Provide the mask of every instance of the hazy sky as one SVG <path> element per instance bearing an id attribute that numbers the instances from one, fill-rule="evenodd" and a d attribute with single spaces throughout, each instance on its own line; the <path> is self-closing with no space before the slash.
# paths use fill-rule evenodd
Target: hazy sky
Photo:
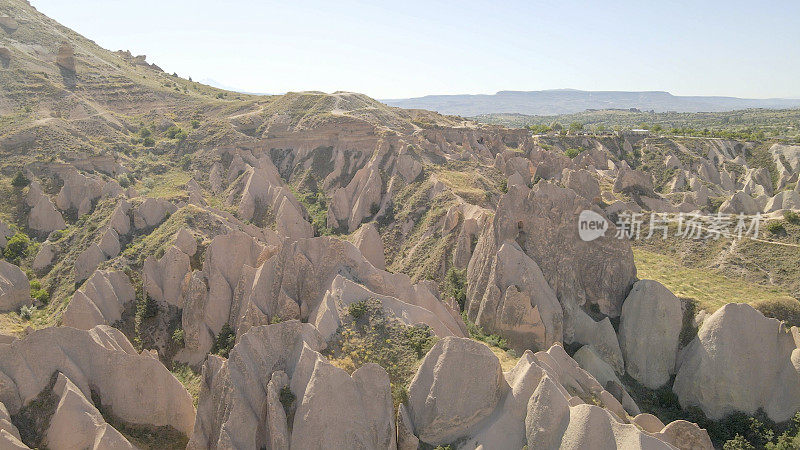
<path id="1" fill-rule="evenodd" d="M 682 95 L 727 95 L 743 97 L 800 97 L 800 0 L 759 1 L 717 0 L 671 1 L 510 1 L 506 2 L 394 0 L 274 1 L 144 0 L 30 0 L 38 9 L 110 50 L 128 49 L 167 70 L 195 80 L 212 79 L 222 84 L 251 92 L 277 93 L 306 90 L 362 92 L 376 98 L 400 98 L 430 94 L 493 93 L 499 90 L 534 90 L 560 88 L 595 90 L 663 90 Z"/>

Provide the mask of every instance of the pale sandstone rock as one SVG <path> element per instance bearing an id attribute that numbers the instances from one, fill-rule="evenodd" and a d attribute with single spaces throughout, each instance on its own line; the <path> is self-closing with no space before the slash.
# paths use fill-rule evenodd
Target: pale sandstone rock
<path id="1" fill-rule="evenodd" d="M 101 237 L 98 245 L 104 254 L 109 258 L 114 258 L 119 254 L 121 249 L 119 240 L 119 236 L 116 231 L 112 228 L 106 228 Z"/>
<path id="2" fill-rule="evenodd" d="M 46 431 L 46 439 L 47 447 L 56 450 L 67 450 L 84 448 L 105 449 L 135 449 L 125 437 L 110 425 L 106 423 L 99 411 L 84 395 L 78 387 L 60 372 L 52 392 L 60 399 Z"/>
<path id="3" fill-rule="evenodd" d="M 465 338 L 447 337 L 437 342 L 423 360 L 408 389 L 409 403 L 409 413 L 416 432 L 420 440 L 432 445 L 440 445 L 462 438 L 470 428 L 491 415 L 501 398 L 509 388 L 502 374 L 498 359 L 484 344 Z M 463 369 L 469 367 L 481 367 L 480 371 Z M 469 386 L 469 395 L 463 395 L 465 386 Z"/>
<path id="4" fill-rule="evenodd" d="M 768 213 L 783 210 L 800 210 L 800 192 L 796 191 L 781 191 L 769 200 L 763 209 L 763 213 Z"/>
<path id="5" fill-rule="evenodd" d="M 436 335 L 441 337 L 454 335 L 446 325 L 439 320 L 435 314 L 421 307 L 406 303 L 396 298 L 374 293 L 358 284 L 337 275 L 319 306 L 310 315 L 309 322 L 316 326 L 324 340 L 328 341 L 343 323 L 343 317 L 348 314 L 348 306 L 353 303 L 370 299 L 374 299 L 380 302 L 387 317 L 396 319 L 410 326 L 421 324 L 428 325 Z"/>
<path id="6" fill-rule="evenodd" d="M 30 228 L 38 232 L 48 234 L 54 231 L 65 228 L 66 224 L 60 212 L 55 207 L 50 198 L 42 193 L 33 201 L 33 205 L 29 215 L 28 223 Z"/>
<path id="7" fill-rule="evenodd" d="M 314 449 L 343 448 L 385 449 L 396 448 L 396 438 L 389 378 L 384 369 L 376 364 L 367 364 L 358 369 L 350 376 L 343 370 L 322 359 L 317 359 L 309 380 L 303 392 L 298 395 L 298 405 L 291 437 L 291 448 Z"/>
<path id="8" fill-rule="evenodd" d="M 134 348 L 120 331 L 107 326 L 99 326 L 87 331 L 66 327 L 56 327 L 37 330 L 8 345 L 0 345 L 0 402 L 4 403 L 11 414 L 17 413 L 21 407 L 37 396 L 48 384 L 53 373 L 59 371 L 73 382 L 88 399 L 92 390 L 96 391 L 104 406 L 108 406 L 115 416 L 131 424 L 168 425 L 187 435 L 191 434 L 194 421 L 194 410 L 191 397 L 181 384 L 157 359 L 145 354 L 137 354 Z"/>
<path id="9" fill-rule="evenodd" d="M 579 195 L 593 202 L 595 199 L 600 197 L 601 191 L 598 181 L 593 177 L 589 171 L 582 169 L 578 170 L 567 170 L 562 178 L 565 187 L 573 190 Z"/>
<path id="10" fill-rule="evenodd" d="M 767 415 L 777 422 L 789 419 L 800 407 L 800 351 L 794 338 L 778 320 L 765 317 L 749 305 L 729 303 L 725 305 L 705 320 L 696 337 L 683 351 L 673 388 L 683 407 L 700 406 L 709 418 L 718 419 L 738 410 L 752 415 L 759 408 L 763 408 Z"/>
<path id="11" fill-rule="evenodd" d="M 107 259 L 105 254 L 96 243 L 93 243 L 77 257 L 73 269 L 74 276 L 76 282 L 81 282 L 86 279 L 96 270 L 99 265 Z"/>
<path id="12" fill-rule="evenodd" d="M 492 272 L 494 255 L 505 241 L 515 241 L 538 266 L 558 299 L 563 311 L 563 340 L 572 342 L 576 332 L 576 318 L 581 310 L 596 304 L 600 313 L 613 317 L 620 315 L 622 303 L 635 279 L 636 271 L 629 242 L 614 238 L 616 230 L 612 222 L 604 236 L 588 243 L 578 237 L 577 217 L 582 210 L 592 209 L 601 214 L 599 209 L 570 189 L 561 188 L 549 182 L 540 182 L 530 190 L 512 187 L 501 199 L 493 222 L 485 227 L 469 265 L 467 275 L 468 285 L 467 294 L 470 317 L 475 317 L 485 287 Z"/>
<path id="13" fill-rule="evenodd" d="M 116 231 L 119 236 L 125 236 L 130 232 L 131 226 L 131 220 L 128 214 L 131 208 L 130 203 L 126 200 L 120 198 L 109 220 L 108 226 Z"/>
<path id="14" fill-rule="evenodd" d="M 288 197 L 283 197 L 277 210 L 276 217 L 276 230 L 280 236 L 294 240 L 313 237 L 314 233 L 310 223 L 304 217 L 299 208 L 288 199 Z"/>
<path id="15" fill-rule="evenodd" d="M 613 191 L 623 193 L 634 193 L 642 195 L 652 195 L 653 191 L 653 183 L 651 175 L 638 170 L 633 170 L 629 168 L 622 168 L 614 183 Z"/>
<path id="16" fill-rule="evenodd" d="M 632 420 L 632 424 L 633 423 L 638 426 L 643 430 L 650 433 L 657 433 L 661 432 L 664 426 L 660 419 L 653 415 L 648 413 L 637 414 Z"/>
<path id="17" fill-rule="evenodd" d="M 172 245 L 165 253 L 162 258 L 156 260 L 154 256 L 150 256 L 145 260 L 142 271 L 142 280 L 145 291 L 152 299 L 179 307 L 183 307 L 182 286 L 184 279 L 191 269 L 189 256 L 184 253 L 177 247 Z"/>
<path id="18" fill-rule="evenodd" d="M 377 229 L 373 223 L 368 223 L 361 226 L 357 232 L 353 236 L 353 242 L 362 254 L 372 265 L 381 270 L 385 270 L 386 268 L 383 243 L 380 235 Z"/>
<path id="19" fill-rule="evenodd" d="M 19 432 L 15 425 L 12 423 L 10 414 L 4 405 L 0 402 L 0 448 L 11 450 L 20 449 L 28 449 L 28 447 L 22 443 Z"/>
<path id="20" fill-rule="evenodd" d="M 4 222 L 0 219 L 0 249 L 4 249 L 7 244 L 7 239 L 14 235 L 13 230 Z"/>
<path id="21" fill-rule="evenodd" d="M 411 283 L 409 276 L 379 270 L 369 263 L 352 243 L 331 237 L 320 237 L 291 242 L 287 241 L 255 271 L 250 289 L 242 296 L 243 303 L 230 311 L 238 308 L 239 313 L 235 317 L 240 323 L 236 328 L 238 333 L 246 331 L 247 327 L 265 323 L 286 305 L 292 302 L 298 306 L 301 319 L 306 320 L 322 301 L 331 284 L 338 274 L 357 280 L 368 290 L 377 294 L 393 297 L 403 302 L 421 307 L 433 313 L 454 335 L 464 336 L 461 327 L 449 308 L 430 291 L 429 287 Z M 241 320 L 244 312 L 249 313 L 246 321 Z M 209 285 L 214 288 L 210 280 Z"/>
<path id="22" fill-rule="evenodd" d="M 134 226 L 138 229 L 152 228 L 160 224 L 169 215 L 177 211 L 177 207 L 166 200 L 153 198 L 146 198 L 140 205 L 133 210 L 133 220 Z"/>
<path id="23" fill-rule="evenodd" d="M 397 422 L 397 450 L 417 450 L 419 445 L 419 439 L 415 436 L 413 426 L 406 407 L 405 403 L 401 403 L 398 407 Z"/>
<path id="24" fill-rule="evenodd" d="M 619 330 L 619 343 L 625 359 L 625 368 L 628 374 L 650 389 L 657 389 L 669 381 L 670 376 L 674 371 L 682 325 L 683 314 L 680 300 L 660 283 L 650 280 L 643 280 L 635 283 L 623 306 Z"/>
<path id="25" fill-rule="evenodd" d="M 574 341 L 586 345 L 592 345 L 599 355 L 620 375 L 624 373 L 624 361 L 616 333 L 608 317 L 606 317 L 598 322 L 595 321 L 580 309 L 576 314 Z"/>
<path id="26" fill-rule="evenodd" d="M 714 448 L 711 440 L 706 430 L 699 427 L 697 424 L 682 420 L 676 420 L 664 427 L 656 436 L 668 443 L 681 450 L 711 450 Z"/>
<path id="27" fill-rule="evenodd" d="M 325 345 L 313 325 L 291 320 L 273 325 L 254 327 L 242 336 L 232 350 L 227 360 L 211 355 L 204 365 L 201 390 L 194 430 L 187 449 L 249 449 L 265 447 L 268 439 L 260 430 L 267 421 L 267 410 L 264 406 L 267 399 L 265 385 L 275 371 L 283 371 L 291 378 L 290 387 L 297 398 L 296 403 L 299 408 L 317 361 L 323 359 L 316 350 L 321 350 Z M 268 429 L 280 428 L 280 424 L 267 424 Z M 301 415 L 296 415 L 298 424 L 303 420 Z M 319 380 L 325 384 L 331 380 Z M 273 416 L 270 420 L 279 419 Z"/>
<path id="28" fill-rule="evenodd" d="M 91 210 L 92 203 L 100 197 L 102 193 L 103 183 L 99 180 L 82 175 L 76 170 L 72 170 L 63 176 L 64 184 L 56 198 L 56 205 L 60 210 L 65 211 L 73 208 L 77 210 L 79 217 L 92 211 Z"/>
<path id="29" fill-rule="evenodd" d="M 274 449 L 288 449 L 290 444 L 290 437 L 285 409 L 281 401 L 281 390 L 289 387 L 290 380 L 287 374 L 282 371 L 277 371 L 273 373 L 267 386 L 266 411 L 266 422 L 267 428 L 266 432 L 267 448 Z"/>
<path id="30" fill-rule="evenodd" d="M 30 287 L 28 279 L 24 272 L 17 266 L 10 263 L 4 260 L 0 260 L 0 312 L 17 311 L 21 306 L 32 304 L 32 299 L 30 293 Z"/>
<path id="31" fill-rule="evenodd" d="M 469 312 L 475 322 L 489 332 L 498 333 L 507 338 L 511 346 L 520 353 L 527 349 L 546 349 L 556 342 L 561 342 L 563 335 L 561 305 L 545 279 L 538 265 L 520 249 L 518 244 L 505 241 L 497 252 L 493 264 L 483 295 L 477 290 L 474 298 L 480 302 L 477 308 L 470 303 Z"/>
<path id="32" fill-rule="evenodd" d="M 102 188 L 101 193 L 102 198 L 115 198 L 123 194 L 124 191 L 120 184 L 115 180 L 112 180 L 105 183 Z"/>
<path id="33" fill-rule="evenodd" d="M 630 396 L 625 390 L 613 368 L 605 362 L 591 345 L 585 345 L 574 354 L 573 359 L 585 370 L 590 374 L 608 391 L 618 400 L 628 414 L 636 415 L 640 412 L 638 407 Z M 620 392 L 613 392 L 616 390 Z"/>
<path id="34" fill-rule="evenodd" d="M 120 320 L 126 304 L 135 300 L 135 290 L 129 278 L 123 271 L 95 271 L 89 279 L 73 295 L 62 316 L 62 325 L 87 330 L 97 325 L 111 325 Z"/>
<path id="35" fill-rule="evenodd" d="M 40 271 L 45 269 L 51 265 L 55 256 L 56 250 L 56 245 L 49 241 L 47 241 L 41 245 L 39 250 L 36 255 L 32 263 L 32 268 L 36 271 Z"/>
<path id="36" fill-rule="evenodd" d="M 194 256 L 197 251 L 197 241 L 193 234 L 189 230 L 185 228 L 181 228 L 176 235 L 174 245 L 184 253 L 189 256 Z"/>
<path id="37" fill-rule="evenodd" d="M 761 210 L 754 199 L 749 195 L 743 191 L 737 191 L 732 197 L 724 202 L 719 208 L 719 212 L 725 214 L 736 214 L 743 213 L 749 215 L 755 214 Z"/>

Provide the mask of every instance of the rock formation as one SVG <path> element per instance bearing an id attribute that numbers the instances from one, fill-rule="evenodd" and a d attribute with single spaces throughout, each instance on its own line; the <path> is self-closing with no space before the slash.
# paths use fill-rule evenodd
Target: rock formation
<path id="1" fill-rule="evenodd" d="M 30 293 L 30 287 L 27 276 L 19 267 L 4 260 L 0 260 L 0 312 L 17 311 L 22 305 L 30 305 L 32 301 Z"/>
<path id="2" fill-rule="evenodd" d="M 126 303 L 134 301 L 136 294 L 129 278 L 123 271 L 102 271 L 98 270 L 76 291 L 66 308 L 62 316 L 62 325 L 87 330 L 97 325 L 111 325 L 120 320 Z"/>
<path id="3" fill-rule="evenodd" d="M 660 283 L 650 280 L 643 280 L 635 283 L 623 306 L 619 330 L 619 343 L 625 359 L 625 368 L 628 374 L 648 388 L 656 389 L 664 385 L 674 372 L 683 317 L 680 300 Z"/>
<path id="4" fill-rule="evenodd" d="M 673 388 L 683 406 L 700 406 L 710 419 L 720 419 L 736 410 L 752 414 L 761 407 L 771 419 L 777 422 L 789 419 L 800 407 L 800 370 L 796 361 L 800 358 L 797 341 L 797 328 L 787 331 L 779 320 L 765 317 L 750 305 L 730 303 L 724 306 L 704 320 L 696 338 L 683 350 Z"/>

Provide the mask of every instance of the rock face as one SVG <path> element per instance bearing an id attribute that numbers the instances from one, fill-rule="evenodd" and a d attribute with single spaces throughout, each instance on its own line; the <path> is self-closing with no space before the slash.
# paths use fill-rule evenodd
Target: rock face
<path id="1" fill-rule="evenodd" d="M 421 324 L 429 326 L 436 335 L 441 337 L 454 335 L 434 313 L 421 307 L 406 303 L 396 298 L 374 293 L 356 283 L 337 274 L 320 305 L 310 315 L 309 322 L 315 325 L 323 338 L 327 341 L 343 323 L 344 316 L 348 314 L 348 306 L 353 303 L 366 300 L 373 299 L 380 301 L 387 317 L 394 318 L 410 326 Z"/>
<path id="2" fill-rule="evenodd" d="M 498 359 L 486 345 L 469 339 L 449 337 L 441 340 L 429 351 L 411 382 L 408 389 L 409 400 L 408 404 L 410 417 L 417 435 L 421 441 L 435 446 L 452 442 L 464 437 L 464 433 L 491 415 L 501 398 L 509 388 L 503 376 Z M 481 368 L 480 370 L 463 370 L 468 367 Z M 469 394 L 463 395 L 467 386 Z"/>
<path id="3" fill-rule="evenodd" d="M 516 242 L 504 242 L 497 252 L 484 293 L 476 292 L 476 298 L 480 299 L 479 303 L 469 305 L 470 316 L 474 316 L 475 323 L 492 333 L 498 333 L 507 338 L 511 347 L 520 353 L 527 349 L 545 349 L 563 339 L 563 319 L 561 305 L 545 279 L 538 265 L 522 251 Z"/>
<path id="4" fill-rule="evenodd" d="M 598 181 L 593 177 L 589 171 L 582 169 L 574 171 L 568 169 L 562 179 L 564 186 L 575 191 L 579 195 L 591 201 L 600 197 L 601 191 Z"/>
<path id="5" fill-rule="evenodd" d="M 11 450 L 20 449 L 30 449 L 21 442 L 19 432 L 12 422 L 8 411 L 4 405 L 0 402 L 0 448 Z"/>
<path id="6" fill-rule="evenodd" d="M 178 307 L 183 307 L 182 287 L 184 279 L 191 269 L 189 256 L 173 245 L 165 252 L 164 256 L 157 260 L 152 255 L 145 260 L 142 271 L 142 280 L 145 291 L 154 300 Z"/>
<path id="7" fill-rule="evenodd" d="M 66 224 L 61 214 L 56 208 L 52 201 L 43 193 L 37 183 L 33 182 L 30 187 L 26 199 L 27 204 L 32 208 L 29 214 L 28 223 L 30 228 L 40 233 L 47 234 L 65 228 Z"/>
<path id="8" fill-rule="evenodd" d="M 370 222 L 361 226 L 357 232 L 353 235 L 353 242 L 365 258 L 378 269 L 385 270 L 386 266 L 384 252 L 384 248 L 382 240 L 375 225 Z"/>
<path id="9" fill-rule="evenodd" d="M 327 362 L 317 351 L 325 346 L 314 326 L 296 321 L 288 321 L 273 325 L 254 327 L 242 336 L 226 361 L 213 356 L 205 363 L 196 424 L 188 449 L 232 449 L 271 448 L 272 442 L 285 442 L 288 435 L 292 448 L 392 448 L 396 445 L 388 375 L 376 365 L 367 365 L 350 375 Z M 288 386 L 296 398 L 291 407 L 295 418 L 293 426 L 288 424 L 282 407 L 269 398 L 278 385 Z M 270 380 L 265 390 L 265 380 Z"/>
<path id="10" fill-rule="evenodd" d="M 143 229 L 155 227 L 165 220 L 167 216 L 175 212 L 178 208 L 166 200 L 153 198 L 146 198 L 140 205 L 133 210 L 133 220 L 134 226 L 138 229 Z"/>
<path id="11" fill-rule="evenodd" d="M 537 449 L 566 448 L 672 448 L 665 442 L 664 425 L 645 432 L 629 421 L 629 417 L 622 405 L 594 378 L 569 357 L 560 345 L 555 345 L 545 352 L 526 351 L 510 371 L 501 374 L 498 360 L 484 344 L 467 339 L 449 337 L 439 341 L 425 357 L 409 387 L 409 401 L 398 409 L 398 448 L 411 449 L 423 444 L 433 446 L 448 442 L 458 442 L 459 448 L 526 448 Z M 694 425 L 695 429 L 687 431 L 682 435 L 700 438 L 707 433 Z M 481 367 L 483 370 L 464 370 L 465 367 Z"/>
<path id="12" fill-rule="evenodd" d="M 800 351 L 797 347 L 797 328 L 788 333 L 780 321 L 766 317 L 747 304 L 726 304 L 704 321 L 696 337 L 683 351 L 673 388 L 683 407 L 695 405 L 701 407 L 710 419 L 719 419 L 735 411 L 752 414 L 761 407 L 773 421 L 779 422 L 789 419 L 800 407 L 800 370 L 798 362 Z"/>
<path id="13" fill-rule="evenodd" d="M 120 331 L 106 326 L 99 326 L 87 331 L 66 327 L 48 328 L 36 331 L 8 345 L 0 345 L 0 379 L 5 381 L 0 386 L 0 400 L 13 415 L 39 394 L 48 384 L 53 373 L 58 371 L 74 382 L 85 398 L 89 398 L 92 390 L 97 393 L 103 405 L 109 407 L 115 416 L 128 423 L 161 426 L 170 426 L 187 435 L 191 434 L 194 421 L 194 410 L 191 397 L 181 384 L 158 360 L 147 353 L 138 354 L 130 343 Z"/>
<path id="14" fill-rule="evenodd" d="M 63 374 L 59 373 L 52 392 L 60 399 L 55 411 L 50 420 L 50 425 L 46 432 L 47 447 L 56 450 L 63 450 L 83 448 L 135 449 L 124 436 L 105 422 L 102 416 L 95 406 L 88 400 L 77 386 Z"/>
<path id="15" fill-rule="evenodd" d="M 614 183 L 613 190 L 615 192 L 626 193 L 634 193 L 642 195 L 652 195 L 653 191 L 653 183 L 651 175 L 637 170 L 633 170 L 629 168 L 621 168 Z"/>
<path id="16" fill-rule="evenodd" d="M 369 263 L 353 244 L 329 236 L 291 242 L 286 240 L 283 246 L 254 271 L 241 298 L 237 313 L 231 312 L 237 323 L 236 329 L 239 335 L 251 326 L 265 324 L 280 311 L 297 311 L 297 317 L 306 320 L 319 306 L 337 275 L 359 281 L 364 288 L 376 294 L 395 298 L 405 303 L 423 308 L 434 314 L 453 335 L 464 336 L 463 325 L 458 314 L 439 300 L 428 285 L 412 284 L 408 275 L 391 273 L 379 270 Z"/>
<path id="17" fill-rule="evenodd" d="M 579 310 L 596 308 L 600 313 L 613 317 L 620 315 L 622 303 L 635 279 L 636 271 L 629 242 L 615 238 L 615 226 L 609 222 L 605 236 L 589 242 L 582 241 L 578 234 L 578 216 L 582 210 L 600 210 L 570 189 L 563 189 L 547 181 L 538 183 L 532 190 L 514 186 L 501 199 L 493 222 L 484 228 L 468 268 L 468 297 L 470 318 L 475 318 L 485 293 L 483 289 L 492 275 L 496 254 L 505 242 L 513 242 L 538 265 L 547 283 L 551 287 L 563 310 L 563 340 L 572 342 Z"/>
<path id="18" fill-rule="evenodd" d="M 106 261 L 106 255 L 96 243 L 93 243 L 77 257 L 73 269 L 74 276 L 76 282 L 81 282 L 89 277 L 97 268 L 102 262 Z"/>
<path id="19" fill-rule="evenodd" d="M 749 215 L 755 214 L 761 210 L 754 199 L 749 195 L 742 191 L 737 191 L 731 198 L 727 200 L 720 206 L 719 211 L 724 214 L 737 214 L 741 213 Z"/>
<path id="20" fill-rule="evenodd" d="M 124 272 L 118 271 L 95 271 L 89 279 L 76 291 L 62 316 L 62 325 L 87 330 L 97 325 L 111 325 L 121 319 L 125 304 L 135 300 L 135 291 L 128 276 Z"/>
<path id="21" fill-rule="evenodd" d="M 32 299 L 30 293 L 30 287 L 28 279 L 24 272 L 18 266 L 11 264 L 4 260 L 0 260 L 0 312 L 17 311 L 21 306 L 32 304 Z"/>
<path id="22" fill-rule="evenodd" d="M 0 27 L 5 31 L 10 34 L 14 33 L 18 28 L 19 24 L 15 19 L 9 16 L 0 16 Z"/>
<path id="23" fill-rule="evenodd" d="M 39 250 L 36 255 L 32 263 L 32 268 L 36 271 L 43 270 L 51 265 L 55 256 L 56 248 L 55 244 L 49 241 L 47 241 L 41 245 Z"/>
<path id="24" fill-rule="evenodd" d="M 85 176 L 76 171 L 69 171 L 63 178 L 64 184 L 59 193 L 56 199 L 56 205 L 60 210 L 65 211 L 71 209 L 77 210 L 78 217 L 91 212 L 93 206 L 93 202 L 99 198 L 102 193 L 103 183 L 99 180 Z M 74 65 L 72 70 L 74 72 Z"/>
<path id="25" fill-rule="evenodd" d="M 674 372 L 675 362 L 677 355 L 683 315 L 680 300 L 660 283 L 650 280 L 643 280 L 635 283 L 623 306 L 619 330 L 619 343 L 625 359 L 625 367 L 628 374 L 648 388 L 656 389 L 664 385 Z"/>
<path id="26" fill-rule="evenodd" d="M 56 64 L 62 69 L 66 71 L 74 73 L 76 69 L 75 64 L 75 59 L 74 50 L 71 44 L 67 41 L 63 41 L 60 46 L 57 53 L 56 58 Z"/>
<path id="27" fill-rule="evenodd" d="M 0 220 L 0 249 L 4 249 L 7 244 L 7 239 L 11 237 L 14 233 L 12 229 L 4 222 Z"/>

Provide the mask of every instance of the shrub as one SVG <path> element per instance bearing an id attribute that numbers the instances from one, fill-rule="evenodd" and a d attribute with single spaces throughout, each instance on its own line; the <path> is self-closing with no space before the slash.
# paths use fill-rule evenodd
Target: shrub
<path id="1" fill-rule="evenodd" d="M 776 235 L 785 234 L 786 232 L 785 228 L 784 227 L 783 222 L 779 221 L 768 222 L 766 229 L 772 234 Z"/>
<path id="2" fill-rule="evenodd" d="M 503 193 L 507 193 L 508 191 L 508 181 L 505 179 L 500 182 L 500 191 Z"/>
<path id="3" fill-rule="evenodd" d="M 148 138 L 144 138 L 142 141 L 143 146 L 146 147 L 151 148 L 155 146 L 155 140 L 151 137 L 146 137 Z"/>
<path id="4" fill-rule="evenodd" d="M 154 317 L 157 315 L 159 309 L 156 301 L 151 298 L 146 294 L 143 294 L 143 297 L 137 302 L 136 309 L 135 318 L 136 322 L 140 324 L 143 320 Z"/>
<path id="5" fill-rule="evenodd" d="M 32 313 L 36 310 L 36 306 L 23 305 L 20 309 L 20 310 L 19 314 L 21 319 L 26 321 L 31 319 L 32 315 Z"/>
<path id="6" fill-rule="evenodd" d="M 187 134 L 184 130 L 174 125 L 167 129 L 165 135 L 170 139 L 176 139 L 181 141 L 186 140 Z"/>
<path id="7" fill-rule="evenodd" d="M 30 182 L 25 176 L 22 171 L 17 171 L 13 178 L 12 179 L 11 184 L 16 188 L 22 188 L 28 185 Z"/>
<path id="8" fill-rule="evenodd" d="M 497 347 L 503 350 L 508 351 L 510 348 L 506 339 L 498 335 L 490 334 L 486 334 L 482 328 L 470 320 L 465 310 L 462 314 L 462 317 L 467 327 L 468 332 L 471 338 L 477 340 L 484 342 L 488 345 Z"/>
<path id="9" fill-rule="evenodd" d="M 23 233 L 17 231 L 13 237 L 8 240 L 4 253 L 4 257 L 11 262 L 18 265 L 20 260 L 28 256 L 31 243 L 29 237 Z"/>
<path id="10" fill-rule="evenodd" d="M 37 290 L 32 290 L 31 293 L 31 297 L 40 302 L 44 304 L 48 303 L 50 299 L 50 295 L 49 292 L 43 289 L 39 289 Z"/>
<path id="11" fill-rule="evenodd" d="M 367 299 L 362 301 L 356 302 L 349 305 L 348 309 L 348 313 L 352 318 L 357 320 L 362 317 L 367 313 Z"/>
<path id="12" fill-rule="evenodd" d="M 572 159 L 573 158 L 575 158 L 581 151 L 580 149 L 572 148 L 568 148 L 565 152 L 566 156 L 567 156 Z"/>
<path id="13" fill-rule="evenodd" d="M 149 128 L 145 127 L 144 127 L 139 130 L 139 136 L 143 139 L 145 139 L 151 137 L 152 133 L 152 132 Z"/>
<path id="14" fill-rule="evenodd" d="M 785 299 L 763 300 L 756 302 L 753 306 L 759 311 L 766 316 L 783 321 L 788 327 L 795 326 L 800 326 L 800 301 L 792 298 Z"/>
<path id="15" fill-rule="evenodd" d="M 786 210 L 783 214 L 784 219 L 788 222 L 794 224 L 800 224 L 800 215 L 796 212 L 788 210 Z"/>
<path id="16" fill-rule="evenodd" d="M 232 349 L 235 344 L 235 340 L 236 336 L 234 331 L 229 324 L 226 323 L 222 328 L 216 338 L 211 350 L 211 353 L 219 355 L 227 358 L 231 349 Z"/>
<path id="17" fill-rule="evenodd" d="M 185 333 L 183 329 L 179 328 L 175 330 L 174 331 L 171 338 L 174 343 L 180 345 L 184 345 L 184 341 Z"/>
<path id="18" fill-rule="evenodd" d="M 198 129 L 200 126 L 200 122 L 197 120 L 192 120 L 191 123 L 192 128 L 194 129 Z"/>
<path id="19" fill-rule="evenodd" d="M 296 399 L 295 395 L 291 390 L 289 386 L 283 386 L 280 391 L 279 395 L 279 399 L 283 407 L 286 414 L 289 415 L 291 408 L 294 403 Z"/>
<path id="20" fill-rule="evenodd" d="M 465 309 L 466 301 L 466 270 L 460 270 L 455 267 L 451 267 L 446 274 L 445 283 L 447 292 L 453 297 L 459 306 L 461 312 Z"/>

